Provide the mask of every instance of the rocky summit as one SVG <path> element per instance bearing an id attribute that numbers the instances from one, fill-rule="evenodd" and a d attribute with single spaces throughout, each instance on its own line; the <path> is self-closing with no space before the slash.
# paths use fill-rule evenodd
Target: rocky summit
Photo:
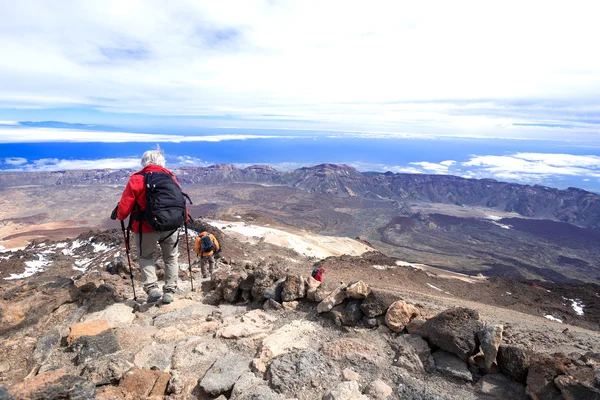
<path id="1" fill-rule="evenodd" d="M 341 256 L 318 260 L 263 243 L 249 245 L 214 230 L 226 252 L 212 278 L 202 280 L 195 264 L 191 267 L 196 291 L 191 289 L 185 244 L 180 243 L 181 255 L 180 285 L 172 304 L 145 304 L 137 269 L 133 270 L 138 301 L 134 300 L 127 261 L 123 259 L 119 231 L 90 232 L 71 241 L 34 243 L 5 260 L 15 271 L 0 285 L 0 399 L 311 399 L 600 399 L 600 327 L 561 324 L 539 316 L 443 293 L 463 286 L 451 286 L 456 279 L 431 277 L 409 267 L 386 271 L 390 274 L 406 273 L 406 284 L 390 291 L 372 274 L 361 274 L 361 269 L 348 269 L 348 265 L 391 263 L 381 254 L 369 253 L 356 257 Z M 54 263 L 19 276 L 20 260 L 39 260 L 39 255 Z M 327 265 L 324 283 L 309 277 L 314 265 Z M 427 292 L 418 287 L 420 279 L 428 279 L 436 289 Z M 495 283 L 463 283 L 459 285 L 487 285 L 494 288 Z"/>

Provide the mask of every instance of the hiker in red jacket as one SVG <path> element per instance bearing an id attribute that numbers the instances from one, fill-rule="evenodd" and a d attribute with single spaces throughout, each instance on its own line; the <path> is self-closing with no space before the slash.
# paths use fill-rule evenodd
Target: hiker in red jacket
<path id="1" fill-rule="evenodd" d="M 326 269 L 321 267 L 322 268 L 314 268 L 312 274 L 311 274 L 314 279 L 320 282 L 322 282 L 323 277 L 323 273 L 327 272 L 326 271 Z"/>
<path id="2" fill-rule="evenodd" d="M 138 210 L 144 211 L 147 207 L 146 199 L 145 174 L 150 172 L 155 173 L 167 173 L 177 185 L 179 185 L 174 175 L 165 168 L 165 158 L 161 149 L 146 151 L 142 157 L 141 162 L 143 169 L 133 174 L 129 180 L 118 204 L 117 218 L 122 221 L 134 213 L 134 219 L 131 227 L 138 250 L 138 261 L 142 273 L 144 290 L 148 295 L 147 302 L 154 302 L 162 298 L 158 286 L 154 261 L 157 242 L 161 247 L 165 267 L 164 274 L 165 284 L 163 288 L 162 303 L 170 303 L 174 300 L 173 296 L 178 285 L 178 261 L 179 255 L 178 244 L 178 229 L 161 231 L 155 231 L 143 217 L 136 219 L 135 214 Z"/>

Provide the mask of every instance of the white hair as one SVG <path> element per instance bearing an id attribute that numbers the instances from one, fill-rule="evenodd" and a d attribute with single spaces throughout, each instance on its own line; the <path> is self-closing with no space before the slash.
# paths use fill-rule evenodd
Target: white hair
<path id="1" fill-rule="evenodd" d="M 157 165 L 165 168 L 166 160 L 165 162 L 164 152 L 158 147 L 154 150 L 150 150 L 145 152 L 142 157 L 141 162 L 142 167 L 146 167 L 150 165 Z"/>

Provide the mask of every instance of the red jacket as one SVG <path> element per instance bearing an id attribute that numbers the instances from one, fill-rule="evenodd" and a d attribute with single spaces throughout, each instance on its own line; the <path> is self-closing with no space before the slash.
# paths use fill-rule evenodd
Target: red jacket
<path id="1" fill-rule="evenodd" d="M 178 183 L 174 175 L 168 170 L 166 168 L 155 165 L 149 165 L 131 176 L 124 190 L 118 206 L 117 218 L 122 221 L 126 219 L 132 212 L 136 203 L 140 206 L 141 210 L 146 210 L 146 195 L 143 172 L 165 172 L 172 176 L 173 180 Z M 146 221 L 142 221 L 142 233 L 154 231 Z M 132 226 L 132 232 L 139 232 L 139 222 L 134 219 Z"/>

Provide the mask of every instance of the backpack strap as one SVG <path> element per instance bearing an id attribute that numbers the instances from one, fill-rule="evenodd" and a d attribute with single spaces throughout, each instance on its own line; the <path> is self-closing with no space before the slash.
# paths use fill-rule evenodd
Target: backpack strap
<path id="1" fill-rule="evenodd" d="M 179 229 L 175 229 L 168 235 L 162 239 L 157 242 L 159 245 L 163 243 L 164 241 L 170 237 L 176 232 L 177 232 L 177 239 L 173 247 L 174 248 L 178 245 L 179 239 Z"/>

